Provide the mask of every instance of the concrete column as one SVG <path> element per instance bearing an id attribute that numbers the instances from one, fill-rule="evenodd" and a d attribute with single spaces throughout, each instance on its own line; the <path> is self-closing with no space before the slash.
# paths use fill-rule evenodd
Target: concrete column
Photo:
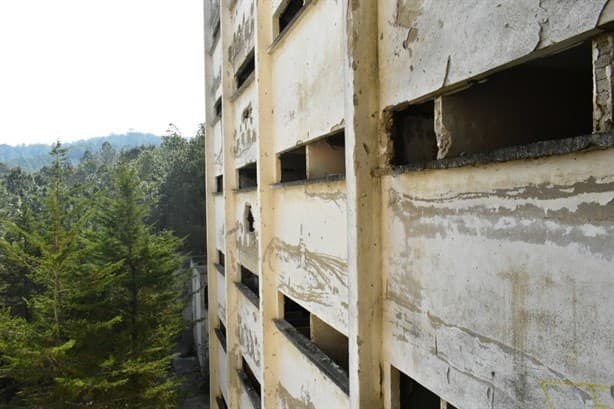
<path id="1" fill-rule="evenodd" d="M 215 228 L 216 224 L 215 201 L 211 194 L 216 188 L 214 168 L 214 141 L 212 124 L 214 115 L 213 111 L 214 97 L 209 90 L 213 75 L 212 71 L 213 67 L 212 57 L 209 51 L 211 46 L 212 38 L 212 28 L 206 22 L 204 26 L 205 46 L 204 58 L 205 82 L 205 161 L 206 223 L 207 233 L 206 231 L 207 245 L 208 297 L 209 301 L 208 318 L 209 326 L 208 331 L 209 343 L 210 407 L 214 408 L 218 404 L 214 401 L 220 392 L 219 381 L 217 374 L 218 370 L 218 350 L 219 346 L 215 332 L 215 327 L 218 318 L 217 301 L 217 273 L 214 266 L 217 252 Z M 213 11 L 210 1 L 204 1 L 204 22 L 211 21 Z"/>
<path id="2" fill-rule="evenodd" d="M 380 217 L 381 211 L 381 190 L 380 179 L 375 175 L 378 167 L 378 131 L 379 103 L 377 46 L 378 42 L 377 15 L 377 2 L 370 0 L 343 0 L 343 13 L 345 20 L 345 59 L 344 63 L 345 79 L 345 113 L 348 252 L 349 298 L 349 329 L 348 333 L 349 353 L 350 408 L 375 409 L 383 406 L 381 391 L 382 300 L 381 247 Z"/>
<path id="3" fill-rule="evenodd" d="M 233 131 L 234 105 L 230 99 L 234 92 L 235 87 L 234 78 L 234 69 L 228 54 L 228 45 L 232 43 L 233 34 L 232 19 L 229 2 L 220 1 L 221 22 L 222 70 L 222 122 L 224 174 L 223 183 L 223 193 L 225 202 L 224 225 L 226 288 L 227 309 L 226 313 L 227 327 L 227 348 L 229 387 L 228 408 L 233 409 L 239 409 L 240 394 L 242 385 L 236 371 L 242 367 L 242 359 L 239 338 L 239 314 L 238 304 L 239 291 L 234 283 L 240 281 L 240 273 L 236 243 L 237 225 L 235 208 L 236 204 L 236 195 L 235 191 L 238 187 L 237 173 L 235 168 L 234 141 Z"/>
<path id="4" fill-rule="evenodd" d="M 606 132 L 612 130 L 613 115 L 612 104 L 614 87 L 612 77 L 612 71 L 614 59 L 614 34 L 610 33 L 605 33 L 597 36 L 592 40 L 593 56 L 593 132 Z"/>
<path id="5" fill-rule="evenodd" d="M 260 224 L 255 228 L 259 233 L 258 261 L 260 280 L 260 308 L 263 338 L 261 343 L 262 347 L 262 395 L 261 408 L 273 408 L 278 406 L 276 397 L 278 381 L 278 373 L 277 355 L 279 339 L 279 334 L 272 320 L 280 317 L 275 271 L 270 268 L 265 256 L 274 236 L 275 204 L 271 184 L 275 182 L 276 158 L 273 146 L 273 114 L 271 63 L 271 56 L 267 50 L 273 39 L 273 21 L 271 0 L 256 1 L 255 26 L 255 58 L 258 113 L 257 117 L 258 199 L 260 213 L 257 218 Z"/>

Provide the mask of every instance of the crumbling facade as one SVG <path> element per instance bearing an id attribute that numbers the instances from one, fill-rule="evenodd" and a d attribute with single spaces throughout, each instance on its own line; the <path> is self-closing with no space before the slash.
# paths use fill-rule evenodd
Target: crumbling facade
<path id="1" fill-rule="evenodd" d="M 614 408 L 614 139 L 612 135 L 614 40 L 614 3 L 606 0 L 440 0 L 205 0 L 206 150 L 211 402 L 217 408 L 419 408 L 423 409 Z"/>

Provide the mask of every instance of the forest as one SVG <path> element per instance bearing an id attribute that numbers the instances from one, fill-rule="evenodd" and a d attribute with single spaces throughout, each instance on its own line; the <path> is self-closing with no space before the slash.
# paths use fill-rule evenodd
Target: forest
<path id="1" fill-rule="evenodd" d="M 58 142 L 50 148 L 48 164 L 33 172 L 0 164 L 0 408 L 175 408 L 180 397 L 177 387 L 181 381 L 169 371 L 170 361 L 175 352 L 175 344 L 184 326 L 181 315 L 185 302 L 180 295 L 186 276 L 185 265 L 190 258 L 203 256 L 205 243 L 203 131 L 187 140 L 172 126 L 158 146 L 145 145 L 128 149 L 117 149 L 107 140 L 96 150 L 85 150 L 77 163 L 68 159 L 70 149 Z"/>

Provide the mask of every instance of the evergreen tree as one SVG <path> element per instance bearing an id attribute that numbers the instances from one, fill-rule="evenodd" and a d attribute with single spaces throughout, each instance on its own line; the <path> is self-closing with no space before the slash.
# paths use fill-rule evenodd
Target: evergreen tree
<path id="1" fill-rule="evenodd" d="M 27 279 L 33 283 L 30 293 L 23 294 L 29 311 L 27 315 L 17 315 L 12 307 L 0 310 L 0 331 L 4 336 L 0 338 L 0 378 L 13 379 L 18 386 L 18 401 L 10 402 L 13 407 L 21 405 L 32 408 L 60 408 L 88 406 L 96 392 L 101 389 L 109 390 L 109 386 L 92 375 L 104 367 L 107 356 L 92 343 L 102 334 L 108 334 L 120 318 L 111 315 L 105 305 L 102 309 L 97 303 L 113 284 L 112 266 L 98 267 L 89 263 L 89 247 L 82 237 L 89 217 L 86 204 L 67 188 L 65 181 L 65 152 L 58 142 L 52 150 L 54 160 L 51 170 L 53 182 L 46 195 L 42 212 L 34 217 L 28 229 L 13 223 L 6 223 L 8 231 L 23 240 L 0 240 L 0 247 L 6 259 L 25 268 Z"/>
<path id="2" fill-rule="evenodd" d="M 114 368 L 112 382 L 119 384 L 112 393 L 118 407 L 143 408 L 171 408 L 176 406 L 178 380 L 170 377 L 168 373 L 174 342 L 182 327 L 181 313 L 182 305 L 178 299 L 183 276 L 178 273 L 183 261 L 178 252 L 181 242 L 169 232 L 154 233 L 152 227 L 144 223 L 149 213 L 137 174 L 126 163 L 118 164 L 111 187 L 101 202 L 94 225 L 98 227 L 92 239 L 96 247 L 94 261 L 99 264 L 116 266 L 115 273 L 119 280 L 110 298 L 113 312 L 123 318 L 114 335 L 114 354 L 108 365 Z"/>

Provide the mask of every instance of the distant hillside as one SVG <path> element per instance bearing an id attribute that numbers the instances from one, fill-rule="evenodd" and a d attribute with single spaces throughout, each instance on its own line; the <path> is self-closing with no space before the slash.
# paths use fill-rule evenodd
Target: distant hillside
<path id="1" fill-rule="evenodd" d="M 85 151 L 97 152 L 104 142 L 109 142 L 115 150 L 119 151 L 143 145 L 159 145 L 161 142 L 161 137 L 147 133 L 130 132 L 126 134 L 104 136 L 63 144 L 64 147 L 68 148 L 67 156 L 74 163 L 78 163 Z M 9 167 L 19 167 L 30 172 L 38 170 L 44 166 L 50 164 L 51 160 L 49 153 L 51 145 L 40 144 L 13 146 L 0 144 L 0 164 L 4 164 Z"/>

